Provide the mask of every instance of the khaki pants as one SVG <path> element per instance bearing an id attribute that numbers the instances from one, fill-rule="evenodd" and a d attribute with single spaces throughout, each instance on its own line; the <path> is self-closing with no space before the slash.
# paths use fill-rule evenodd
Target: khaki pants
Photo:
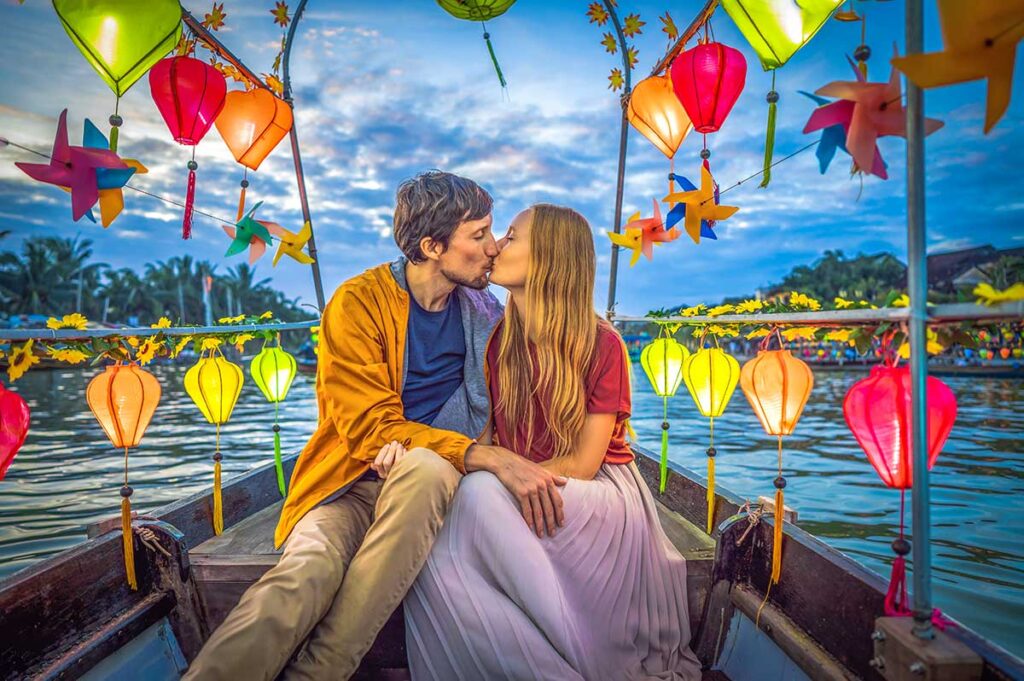
<path id="1" fill-rule="evenodd" d="M 183 678 L 250 681 L 276 679 L 347 679 L 352 675 L 392 612 L 397 608 L 425 562 L 460 478 L 454 467 L 429 449 L 411 449 L 384 481 L 359 481 L 337 500 L 311 510 L 296 524 L 278 564 L 253 585 L 207 642 Z"/>

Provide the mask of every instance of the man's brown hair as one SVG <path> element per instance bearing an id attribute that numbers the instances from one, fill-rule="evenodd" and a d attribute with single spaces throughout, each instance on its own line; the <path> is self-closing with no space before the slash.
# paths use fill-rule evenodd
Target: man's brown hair
<path id="1" fill-rule="evenodd" d="M 394 240 L 405 256 L 413 263 L 423 263 L 426 259 L 419 244 L 423 238 L 429 237 L 446 249 L 453 233 L 462 222 L 482 219 L 492 212 L 493 201 L 489 193 L 473 181 L 447 172 L 432 170 L 405 181 L 397 188 L 394 218 Z"/>

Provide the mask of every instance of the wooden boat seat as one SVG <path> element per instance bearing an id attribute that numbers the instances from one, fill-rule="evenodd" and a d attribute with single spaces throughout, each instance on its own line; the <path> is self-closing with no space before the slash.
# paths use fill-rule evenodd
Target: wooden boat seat
<path id="1" fill-rule="evenodd" d="M 254 583 L 279 560 L 280 552 L 273 548 L 273 533 L 284 501 L 279 501 L 249 516 L 240 522 L 190 550 L 193 573 L 210 631 L 219 625 L 247 588 Z M 660 519 L 668 537 L 687 560 L 690 619 L 694 630 L 711 586 L 711 567 L 714 556 L 715 541 L 697 527 L 659 502 L 658 509 Z"/>

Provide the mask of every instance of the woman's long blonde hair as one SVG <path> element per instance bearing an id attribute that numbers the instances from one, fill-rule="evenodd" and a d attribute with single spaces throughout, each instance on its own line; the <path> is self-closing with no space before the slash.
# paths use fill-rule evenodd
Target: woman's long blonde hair
<path id="1" fill-rule="evenodd" d="M 530 256 L 523 304 L 530 310 L 532 328 L 526 329 L 516 301 L 510 297 L 506 306 L 498 359 L 499 406 L 509 424 L 527 423 L 527 442 L 501 443 L 526 456 L 533 442 L 534 395 L 549 397 L 543 417 L 554 440 L 554 457 L 572 454 L 586 417 L 584 380 L 596 346 L 598 318 L 593 308 L 596 257 L 591 229 L 585 218 L 572 209 L 548 204 L 536 204 L 531 209 L 532 216 L 529 237 Z M 528 339 L 534 346 L 539 379 L 535 383 Z"/>

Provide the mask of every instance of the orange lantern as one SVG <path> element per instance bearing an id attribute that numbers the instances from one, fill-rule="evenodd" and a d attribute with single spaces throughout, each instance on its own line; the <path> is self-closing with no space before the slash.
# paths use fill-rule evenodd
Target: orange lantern
<path id="1" fill-rule="evenodd" d="M 128 483 L 128 449 L 138 446 L 158 404 L 161 394 L 160 384 L 154 376 L 134 363 L 128 364 L 117 363 L 106 367 L 105 371 L 91 380 L 86 391 L 87 402 L 93 414 L 114 446 L 125 450 L 124 484 L 120 490 L 123 550 L 128 585 L 134 590 L 138 589 L 134 566 L 134 554 L 130 498 L 133 492 Z"/>
<path id="2" fill-rule="evenodd" d="M 265 88 L 256 88 L 249 91 L 236 90 L 227 93 L 223 108 L 215 120 L 217 130 L 231 151 L 236 161 L 246 167 L 245 175 L 241 183 L 242 188 L 236 221 L 240 221 L 244 214 L 246 188 L 248 184 L 247 169 L 257 170 L 262 162 L 292 128 L 293 122 L 292 108 Z"/>
<path id="3" fill-rule="evenodd" d="M 782 473 L 782 436 L 791 434 L 799 420 L 813 386 L 813 372 L 806 363 L 792 355 L 788 349 L 771 350 L 761 349 L 757 356 L 745 363 L 740 372 L 740 386 L 767 434 L 778 436 L 778 475 L 774 482 L 776 488 L 775 499 L 774 537 L 771 582 L 778 583 L 781 572 L 782 533 L 784 517 L 784 490 L 786 483 Z"/>
<path id="4" fill-rule="evenodd" d="M 638 83 L 631 93 L 627 109 L 627 117 L 631 125 L 642 134 L 674 164 L 674 157 L 679 147 L 693 128 L 690 118 L 675 94 L 670 76 L 666 74 L 662 76 L 652 76 Z M 670 193 L 674 190 L 670 180 Z"/>

